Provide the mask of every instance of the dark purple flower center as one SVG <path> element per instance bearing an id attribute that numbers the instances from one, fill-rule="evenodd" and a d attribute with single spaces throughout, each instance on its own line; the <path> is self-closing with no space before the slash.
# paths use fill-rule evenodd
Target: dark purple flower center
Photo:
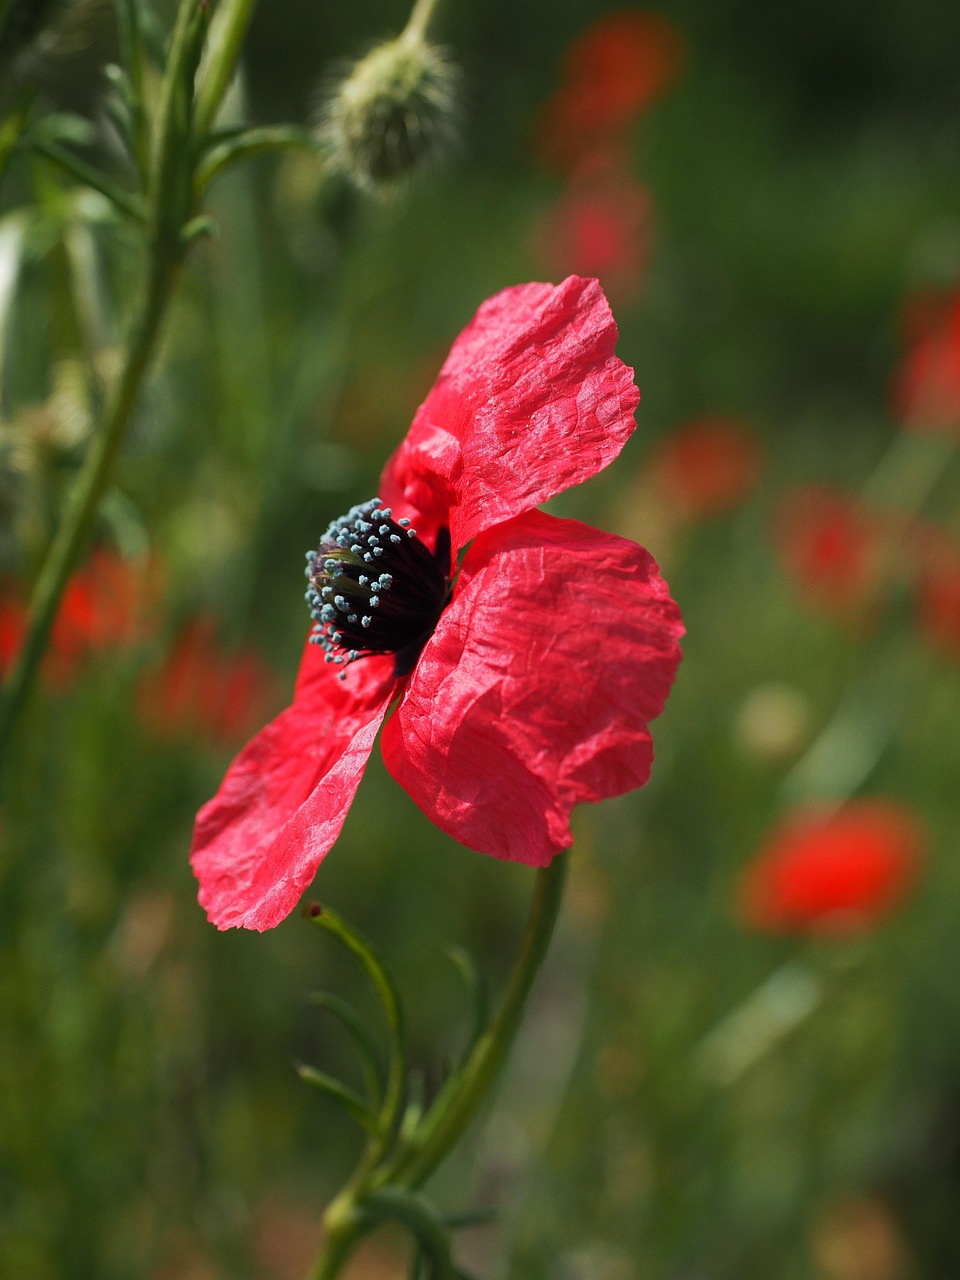
<path id="1" fill-rule="evenodd" d="M 418 538 L 408 519 L 393 520 L 391 510 L 376 498 L 354 507 L 330 525 L 316 550 L 307 553 L 306 573 L 310 584 L 305 596 L 315 623 L 310 639 L 324 648 L 327 661 L 342 666 L 370 654 L 395 653 L 396 675 L 408 674 L 451 597 L 450 531 L 441 528 L 433 552 Z"/>

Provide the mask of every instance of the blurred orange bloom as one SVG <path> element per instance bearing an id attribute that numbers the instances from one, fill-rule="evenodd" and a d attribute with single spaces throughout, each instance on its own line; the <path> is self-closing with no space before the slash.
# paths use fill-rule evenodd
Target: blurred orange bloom
<path id="1" fill-rule="evenodd" d="M 757 483 L 761 467 L 761 451 L 755 435 L 738 420 L 715 416 L 705 416 L 691 421 L 672 432 L 655 446 L 647 460 L 647 471 L 654 484 L 674 510 L 687 519 L 709 518 L 734 509 L 746 499 Z"/>
<path id="2" fill-rule="evenodd" d="M 652 101 L 661 95 L 677 78 L 683 58 L 683 41 L 677 29 L 663 16 L 640 9 L 629 9 L 606 15 L 585 29 L 569 48 L 559 89 L 545 105 L 536 130 L 537 151 L 547 163 L 566 172 L 595 147 L 626 131 Z"/>
<path id="3" fill-rule="evenodd" d="M 258 652 L 249 645 L 231 653 L 218 639 L 218 624 L 213 617 L 203 614 L 192 619 L 180 631 L 160 665 L 144 673 L 138 692 L 138 709 L 143 725 L 160 739 L 193 739 L 226 749 L 248 736 L 279 708 L 276 677 Z"/>
<path id="4" fill-rule="evenodd" d="M 895 407 L 905 426 L 911 430 L 939 432 L 960 431 L 960 291 L 945 299 L 916 299 L 907 310 L 907 326 L 911 333 L 909 345 L 894 381 L 893 396 Z"/>
<path id="5" fill-rule="evenodd" d="M 788 495 L 780 512 L 775 530 L 775 536 L 784 566 L 796 583 L 814 603 L 843 615 L 855 615 L 874 602 L 883 583 L 886 567 L 885 531 L 879 519 L 861 505 L 855 496 L 839 488 L 823 485 L 811 485 L 798 488 Z"/>
<path id="6" fill-rule="evenodd" d="M 849 802 L 836 810 L 814 805 L 794 809 L 772 832 L 754 862 L 744 869 L 737 888 L 740 917 L 749 927 L 769 933 L 824 932 L 837 935 L 857 932 L 894 909 L 916 882 L 925 839 L 922 825 L 911 809 L 893 799 L 873 798 Z"/>
<path id="7" fill-rule="evenodd" d="M 630 301 L 638 294 L 647 260 L 650 240 L 650 199 L 646 189 L 626 174 L 610 172 L 595 180 L 573 180 L 565 189 L 554 206 L 541 221 L 535 233 L 541 255 L 553 273 L 561 277 L 570 274 L 599 278 L 609 296 L 622 302 Z"/>

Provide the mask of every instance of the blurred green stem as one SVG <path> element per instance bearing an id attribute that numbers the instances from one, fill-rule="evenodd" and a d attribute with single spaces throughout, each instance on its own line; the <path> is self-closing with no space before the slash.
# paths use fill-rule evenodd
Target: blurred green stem
<path id="1" fill-rule="evenodd" d="M 404 37 L 413 40 L 424 40 L 429 26 L 435 14 L 439 0 L 416 0 L 403 33 Z"/>
<path id="2" fill-rule="evenodd" d="M 42 565 L 31 602 L 29 626 L 21 650 L 6 683 L 0 708 L 0 763 L 32 686 L 67 582 L 93 524 L 102 498 L 109 485 L 147 369 L 152 359 L 185 251 L 182 230 L 191 212 L 193 81 L 206 27 L 206 7 L 202 0 L 182 0 L 173 32 L 162 92 L 156 149 L 147 200 L 148 225 L 145 278 L 127 340 L 121 372 L 110 393 L 92 443 L 67 502 L 61 523 Z"/>
<path id="3" fill-rule="evenodd" d="M 203 136 L 214 127 L 219 110 L 237 68 L 241 49 L 255 8 L 256 0 L 221 0 L 212 24 L 205 57 L 200 74 L 200 82 L 197 94 L 195 118 L 198 135 Z"/>
<path id="4" fill-rule="evenodd" d="M 538 870 L 535 890 L 520 952 L 497 1015 L 476 1044 L 463 1067 L 454 1073 L 434 1102 L 413 1138 L 412 1149 L 378 1169 L 353 1178 L 324 1214 L 325 1244 L 309 1280 L 335 1280 L 361 1237 L 388 1216 L 404 1222 L 430 1254 L 436 1272 L 446 1276 L 449 1257 L 439 1229 L 440 1221 L 415 1190 L 431 1175 L 460 1139 L 487 1097 L 514 1042 L 529 995 L 548 948 L 558 916 L 567 872 L 568 854 L 561 854 L 547 867 Z"/>

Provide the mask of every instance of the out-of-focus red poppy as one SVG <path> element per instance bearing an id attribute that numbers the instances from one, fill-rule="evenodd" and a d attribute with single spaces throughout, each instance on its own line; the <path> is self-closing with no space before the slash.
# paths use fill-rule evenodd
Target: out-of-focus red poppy
<path id="1" fill-rule="evenodd" d="M 22 642 L 26 619 L 26 611 L 19 597 L 12 589 L 7 589 L 0 596 L 0 677 L 5 676 Z"/>
<path id="2" fill-rule="evenodd" d="M 839 935 L 857 932 L 890 912 L 904 898 L 916 881 L 925 841 L 923 826 L 910 808 L 892 799 L 874 798 L 854 801 L 834 810 L 815 805 L 795 809 L 773 830 L 754 862 L 744 870 L 737 889 L 740 917 L 752 928 L 771 933 L 818 932 Z"/>
<path id="3" fill-rule="evenodd" d="M 908 348 L 894 381 L 893 396 L 895 408 L 906 428 L 923 432 L 960 432 L 960 291 L 945 300 L 918 299 L 909 305 L 907 316 Z"/>
<path id="4" fill-rule="evenodd" d="M 96 549 L 70 580 L 65 591 L 51 632 L 50 643 L 44 664 L 44 674 L 55 687 L 64 687 L 75 676 L 80 665 L 92 654 L 114 651 L 133 645 L 147 637 L 152 632 L 159 589 L 159 570 L 156 562 L 144 557 L 127 559 L 114 550 L 106 547 Z"/>
<path id="5" fill-rule="evenodd" d="M 687 519 L 709 518 L 733 510 L 747 498 L 757 483 L 761 467 L 761 449 L 754 434 L 738 420 L 717 416 L 707 416 L 691 421 L 672 432 L 655 446 L 648 460 L 647 469 L 650 479 L 674 510 Z"/>
<path id="6" fill-rule="evenodd" d="M 138 708 L 143 724 L 158 737 L 167 740 L 193 739 L 226 749 L 245 738 L 278 708 L 277 678 L 252 645 L 231 652 L 219 642 L 217 621 L 209 615 L 199 615 L 183 626 L 161 664 L 143 674 L 138 693 Z"/>
<path id="7" fill-rule="evenodd" d="M 925 530 L 924 535 L 915 539 L 918 567 L 917 590 L 917 620 L 921 631 L 934 647 L 950 657 L 960 657 L 960 549 L 946 536 L 935 530 Z"/>
<path id="8" fill-rule="evenodd" d="M 549 165 L 568 172 L 590 151 L 629 129 L 642 112 L 676 80 L 683 58 L 683 40 L 676 28 L 663 16 L 640 9 L 630 9 L 604 16 L 583 31 L 570 48 L 564 66 L 560 88 L 546 104 L 536 130 L 537 151 Z"/>
<path id="9" fill-rule="evenodd" d="M 51 632 L 42 667 L 44 680 L 56 690 L 63 690 L 75 677 L 81 665 L 93 654 L 116 651 L 132 645 L 148 636 L 152 628 L 159 588 L 159 569 L 156 562 L 148 558 L 126 559 L 112 549 L 98 548 L 75 573 L 67 584 Z M 0 674 L 8 668 L 22 641 L 26 630 L 27 612 L 20 596 L 10 590 L 0 602 Z"/>
<path id="10" fill-rule="evenodd" d="M 876 601 L 885 581 L 887 564 L 886 531 L 880 520 L 860 504 L 855 496 L 839 488 L 812 485 L 795 489 L 784 502 L 775 529 L 775 536 L 785 569 L 811 601 L 822 607 L 847 617 L 861 614 Z"/>
<path id="11" fill-rule="evenodd" d="M 649 251 L 651 201 L 645 188 L 624 173 L 608 172 L 596 180 L 586 178 L 571 182 L 538 226 L 535 235 L 540 254 L 553 273 L 562 276 L 570 273 L 599 278 L 611 298 L 625 303 L 636 297 L 640 289 Z"/>

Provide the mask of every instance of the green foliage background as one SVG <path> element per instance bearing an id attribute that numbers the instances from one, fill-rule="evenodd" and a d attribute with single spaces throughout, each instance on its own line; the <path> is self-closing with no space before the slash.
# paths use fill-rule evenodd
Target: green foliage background
<path id="1" fill-rule="evenodd" d="M 635 130 L 632 164 L 653 198 L 655 234 L 641 296 L 617 309 L 623 359 L 635 367 L 642 395 L 637 434 L 612 470 L 554 504 L 556 511 L 643 537 L 662 564 L 689 628 L 678 686 L 655 732 L 658 765 L 646 791 L 579 814 L 571 899 L 528 1024 L 493 1111 L 432 1187 L 445 1207 L 497 1203 L 499 1222 L 463 1238 L 463 1260 L 480 1274 L 534 1280 L 944 1280 L 960 1271 L 960 1024 L 957 860 L 960 668 L 922 646 L 907 592 L 878 631 L 859 631 L 810 610 L 778 566 L 770 531 L 790 486 L 824 480 L 859 490 L 894 448 L 881 503 L 898 510 L 930 443 L 903 444 L 888 402 L 904 298 L 960 278 L 960 9 L 944 0 L 789 4 L 664 2 L 688 49 L 682 76 Z M 590 0 L 447 0 L 437 30 L 465 70 L 462 145 L 448 164 L 381 208 L 317 177 L 310 159 L 260 160 L 218 183 L 210 201 L 221 235 L 194 254 L 100 534 L 129 551 L 150 548 L 164 558 L 171 586 L 157 637 L 144 649 L 92 662 L 68 691 L 34 699 L 3 788 L 0 866 L 0 1274 L 24 1280 L 303 1276 L 318 1238 L 320 1210 L 348 1168 L 357 1135 L 331 1105 L 299 1083 L 291 1063 L 303 1059 L 352 1077 L 348 1044 L 306 997 L 320 987 L 367 1002 L 361 976 L 296 914 L 270 934 L 218 933 L 202 919 L 186 857 L 194 812 L 216 787 L 231 753 L 197 742 L 159 743 L 137 717 L 136 682 L 192 611 L 216 612 L 227 643 L 256 643 L 289 690 L 304 635 L 302 557 L 331 518 L 367 496 L 460 327 L 497 288 L 547 275 L 534 229 L 561 191 L 532 148 L 533 126 L 575 35 L 607 8 Z M 452 939 L 473 950 L 495 986 L 509 966 L 531 875 L 464 850 L 439 835 L 387 776 L 375 754 L 341 838 L 313 889 L 379 942 L 409 997 L 412 1045 L 430 1089 L 467 1028 L 465 1000 L 442 948 Z M 26 414 L 60 394 L 82 351 L 85 314 L 107 356 L 120 335 L 132 246 L 98 204 L 37 163 L 7 174 L 0 229 L 16 227 L 19 274 L 4 333 L 0 406 L 4 428 L 3 573 L 29 578 L 83 442 L 50 452 L 39 475 L 16 470 Z M 857 787 L 913 804 L 931 834 L 921 887 L 892 919 L 854 942 L 806 942 L 749 935 L 732 911 L 734 879 L 790 799 L 805 750 L 840 711 L 853 717 L 867 764 Z M 406 21 L 396 3 L 329 4 L 261 4 L 248 41 L 242 94 L 252 121 L 308 120 L 327 69 Z M 641 480 L 650 449 L 684 419 L 712 412 L 744 419 L 763 442 L 763 478 L 747 504 L 659 544 Z M 89 39 L 30 64 L 42 102 L 95 118 L 112 45 L 109 14 L 92 8 Z M 709 1036 L 770 983 L 797 1020 L 733 1073 L 710 1068 Z M 751 755 L 738 730 L 746 697 L 768 681 L 787 682 L 807 707 L 808 728 L 784 758 Z M 923 514 L 958 530 L 960 467 L 951 459 Z M 402 1275 L 402 1253 L 389 1237 L 366 1255 L 356 1275 Z M 64 247 L 81 226 L 90 246 L 87 277 Z M 819 782 L 827 793 L 851 762 L 833 757 Z M 837 1241 L 853 1249 L 860 1271 L 837 1262 Z"/>

